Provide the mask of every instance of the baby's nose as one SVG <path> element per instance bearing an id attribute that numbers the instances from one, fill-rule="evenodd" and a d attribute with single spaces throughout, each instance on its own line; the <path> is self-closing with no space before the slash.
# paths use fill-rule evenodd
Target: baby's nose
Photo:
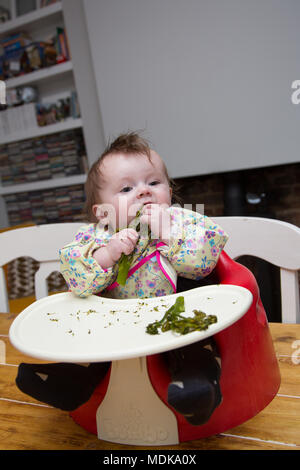
<path id="1" fill-rule="evenodd" d="M 140 186 L 139 185 L 138 192 L 138 196 L 139 198 L 143 197 L 147 195 L 150 195 L 151 193 L 150 187 L 148 185 L 144 185 L 144 184 Z"/>

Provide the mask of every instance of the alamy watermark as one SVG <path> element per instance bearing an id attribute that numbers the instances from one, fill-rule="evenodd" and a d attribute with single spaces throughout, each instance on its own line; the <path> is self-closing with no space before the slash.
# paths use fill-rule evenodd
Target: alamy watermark
<path id="1" fill-rule="evenodd" d="M 6 105 L 6 85 L 4 81 L 0 80 L 0 105 Z"/>
<path id="2" fill-rule="evenodd" d="M 182 238 L 188 221 L 186 219 L 188 213 L 180 211 L 182 208 L 195 214 L 195 212 L 204 216 L 204 204 L 184 204 L 183 206 L 179 204 L 174 204 L 171 206 L 173 210 L 179 209 L 177 213 L 176 222 L 173 227 L 171 223 L 172 216 L 169 211 L 170 207 L 168 204 L 150 204 L 145 205 L 137 204 L 129 204 L 126 199 L 118 201 L 118 206 L 108 203 L 104 203 L 96 205 L 95 213 L 100 225 L 107 227 L 112 234 L 116 231 L 120 231 L 128 227 L 135 229 L 139 232 L 139 239 L 157 238 L 159 232 L 161 239 L 168 239 L 172 234 L 172 230 L 176 230 L 177 238 Z M 205 217 L 200 217 L 197 221 L 197 226 L 205 230 L 207 222 Z M 148 213 L 149 217 L 147 222 L 143 221 L 149 205 L 152 207 Z M 151 229 L 149 234 L 148 226 Z"/>
<path id="3" fill-rule="evenodd" d="M 291 99 L 292 103 L 298 105 L 300 102 L 300 80 L 294 80 L 292 83 L 291 88 L 296 91 L 294 91 L 291 96 Z"/>
<path id="4" fill-rule="evenodd" d="M 292 353 L 292 360 L 293 364 L 297 365 L 300 364 L 300 340 L 294 340 L 291 347 L 296 350 Z"/>
<path id="5" fill-rule="evenodd" d="M 0 340 L 0 363 L 5 364 L 6 362 L 6 345 L 4 341 L 2 340 Z"/>

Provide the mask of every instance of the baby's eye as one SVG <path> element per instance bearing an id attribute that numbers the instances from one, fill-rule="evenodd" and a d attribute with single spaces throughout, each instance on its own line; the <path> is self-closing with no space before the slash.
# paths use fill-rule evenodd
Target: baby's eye
<path id="1" fill-rule="evenodd" d="M 149 185 L 153 186 L 159 184 L 159 181 L 155 181 L 157 180 L 150 182 Z"/>
<path id="2" fill-rule="evenodd" d="M 127 192 L 131 191 L 132 188 L 128 186 L 123 188 L 122 188 L 120 192 Z"/>

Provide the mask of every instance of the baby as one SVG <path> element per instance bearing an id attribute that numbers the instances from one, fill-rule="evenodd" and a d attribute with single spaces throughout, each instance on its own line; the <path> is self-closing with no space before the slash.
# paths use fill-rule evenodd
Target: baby
<path id="1" fill-rule="evenodd" d="M 178 207 L 172 206 L 173 186 L 164 163 L 159 155 L 149 147 L 148 143 L 135 132 L 120 136 L 110 145 L 90 169 L 86 184 L 86 211 L 90 223 L 80 228 L 73 241 L 60 250 L 61 271 L 71 291 L 82 298 L 92 294 L 118 298 L 148 297 L 168 295 L 176 292 L 178 276 L 198 281 L 211 273 L 228 238 L 224 231 L 212 221 L 199 213 Z M 215 343 L 213 339 L 165 353 L 165 359 L 172 378 L 168 388 L 168 402 L 192 424 L 199 425 L 208 420 L 214 410 L 221 403 L 221 393 L 219 385 L 220 369 Z M 106 372 L 110 364 L 91 364 L 87 367 L 72 364 L 84 375 L 87 386 L 75 403 L 69 404 L 70 392 L 65 382 L 67 406 L 63 409 L 70 409 L 87 399 Z M 121 258 L 125 255 L 131 255 L 131 263 L 125 284 L 118 282 L 118 274 Z M 41 386 L 45 389 L 47 381 L 53 381 L 53 389 L 60 390 L 50 367 Z M 57 370 L 62 370 L 59 380 L 67 381 L 66 364 L 57 364 Z M 26 374 L 31 373 L 23 367 L 23 374 L 19 373 L 19 388 L 26 382 Z M 42 391 L 37 398 L 43 401 Z M 61 387 L 60 397 L 65 396 Z M 33 373 L 39 373 L 37 367 Z"/>

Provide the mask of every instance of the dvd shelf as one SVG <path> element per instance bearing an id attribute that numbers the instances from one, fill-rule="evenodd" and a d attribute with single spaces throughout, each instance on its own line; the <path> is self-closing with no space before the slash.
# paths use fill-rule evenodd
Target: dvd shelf
<path id="1" fill-rule="evenodd" d="M 81 174 L 85 172 L 87 167 L 85 147 L 81 129 L 58 133 L 18 142 L 10 143 L 0 147 L 0 163 L 1 183 L 3 187 L 48 179 L 66 177 Z"/>
<path id="2" fill-rule="evenodd" d="M 40 224 L 64 222 L 70 222 L 83 221 L 84 192 L 83 185 L 76 185 L 68 187 L 54 188 L 46 190 L 20 193 L 3 196 L 5 200 L 8 214 L 9 221 L 12 226 L 30 223 Z"/>

